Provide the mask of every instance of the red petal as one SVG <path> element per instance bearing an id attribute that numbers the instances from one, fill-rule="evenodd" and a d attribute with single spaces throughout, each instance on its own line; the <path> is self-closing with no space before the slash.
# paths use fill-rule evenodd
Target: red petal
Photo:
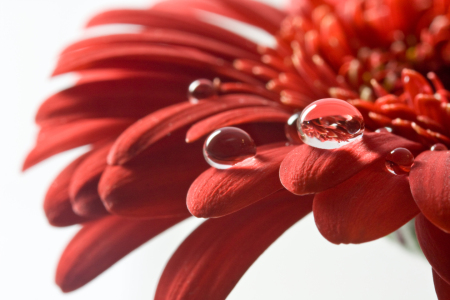
<path id="1" fill-rule="evenodd" d="M 64 169 L 54 180 L 50 186 L 45 197 L 44 204 L 44 210 L 49 223 L 54 226 L 62 227 L 84 222 L 90 219 L 84 218 L 74 213 L 72 209 L 68 188 L 74 172 L 80 164 L 90 153 L 86 153 L 75 160 Z"/>
<path id="2" fill-rule="evenodd" d="M 444 280 L 433 270 L 433 276 L 434 284 L 438 300 L 446 300 L 450 299 L 450 284 L 449 284 Z"/>
<path id="3" fill-rule="evenodd" d="M 119 44 L 122 45 L 155 44 L 166 44 L 189 47 L 195 48 L 226 59 L 231 60 L 237 58 L 260 59 L 258 54 L 249 52 L 231 45 L 223 43 L 214 39 L 175 30 L 163 29 L 157 29 L 155 30 L 148 30 L 144 32 L 123 34 L 115 34 L 90 38 L 82 40 L 73 44 L 64 50 L 63 54 L 73 51 L 80 50 L 86 47 L 92 47 L 108 45 L 110 47 L 114 47 Z"/>
<path id="4" fill-rule="evenodd" d="M 124 75 L 120 78 L 112 78 L 98 77 L 93 83 L 92 81 L 77 85 L 62 91 L 48 98 L 41 106 L 36 116 L 36 122 L 42 126 L 57 125 L 87 118 L 130 118 L 137 119 L 143 117 L 149 113 L 165 106 L 186 100 L 186 93 L 188 86 L 192 79 L 187 78 L 178 78 L 175 76 L 171 79 L 167 79 L 162 76 L 159 77 L 150 75 L 146 76 L 134 74 L 127 76 Z M 114 70 L 109 73 L 115 74 Z"/>
<path id="5" fill-rule="evenodd" d="M 422 212 L 434 225 L 447 232 L 450 232 L 450 203 L 448 199 L 450 198 L 450 187 L 448 183 L 448 179 L 450 175 L 450 153 L 447 151 L 425 151 L 416 158 L 410 174 L 410 180 L 411 190 L 415 200 Z"/>
<path id="6" fill-rule="evenodd" d="M 211 101 L 206 100 L 200 101 L 196 104 L 192 104 L 188 102 L 181 103 L 164 108 L 151 114 L 132 125 L 119 137 L 114 145 L 108 158 L 108 163 L 112 165 L 123 164 L 127 162 L 154 143 L 176 130 L 203 118 L 216 113 L 234 108 L 252 106 L 278 106 L 275 103 L 256 96 L 235 94 L 223 96 L 217 100 Z"/>
<path id="7" fill-rule="evenodd" d="M 245 272 L 260 255 L 287 229 L 311 211 L 311 197 L 297 197 L 286 191 L 280 191 L 255 205 L 225 217 L 207 220 L 188 237 L 178 249 L 168 263 L 161 277 L 155 296 L 155 300 L 172 299 L 212 299 L 216 300 L 225 299 Z"/>
<path id="8" fill-rule="evenodd" d="M 217 26 L 200 21 L 188 15 L 184 17 L 174 13 L 150 10 L 111 10 L 99 14 L 92 18 L 87 25 L 88 27 L 107 24 L 134 24 L 146 26 L 153 28 L 162 28 L 180 30 L 222 41 L 226 44 L 245 49 L 254 53 L 258 53 L 256 44 L 236 34 L 230 32 Z"/>
<path id="9" fill-rule="evenodd" d="M 324 191 L 341 183 L 359 172 L 370 164 L 376 161 L 384 161 L 386 155 L 395 148 L 403 147 L 415 152 L 420 149 L 422 146 L 392 134 L 386 133 L 365 133 L 361 140 L 353 142 L 339 148 L 331 150 L 320 149 L 309 146 L 305 144 L 298 147 L 286 156 L 280 167 L 280 179 L 285 188 L 296 194 L 300 195 Z"/>
<path id="10" fill-rule="evenodd" d="M 135 120 L 127 119 L 106 119 L 95 119 L 81 120 L 55 127 L 42 128 L 39 134 L 36 145 L 32 151 L 28 155 L 23 166 L 23 171 L 47 158 L 64 151 L 81 146 L 117 136 Z"/>
<path id="11" fill-rule="evenodd" d="M 413 70 L 409 69 L 403 69 L 401 75 L 402 81 L 409 105 L 416 110 L 417 113 L 420 113 L 417 103 L 414 103 L 414 100 L 417 94 L 433 94 L 433 90 L 427 80 L 419 73 Z"/>
<path id="12" fill-rule="evenodd" d="M 439 276 L 448 283 L 450 280 L 450 235 L 442 231 L 425 218 L 424 214 L 419 214 L 416 218 L 416 231 L 419 243 L 424 254 L 430 264 Z"/>
<path id="13" fill-rule="evenodd" d="M 280 122 L 284 123 L 290 118 L 291 114 L 279 108 L 265 107 L 253 107 L 247 108 L 236 109 L 217 114 L 194 124 L 189 130 L 186 135 L 186 142 L 190 143 L 199 139 L 210 132 L 223 127 L 246 123 L 259 122 Z"/>
<path id="14" fill-rule="evenodd" d="M 265 4 L 254 1 L 230 0 L 219 0 L 219 2 L 227 8 L 229 8 L 237 13 L 242 16 L 242 21 L 253 25 L 261 28 L 272 34 L 278 33 L 280 26 L 280 24 L 287 15 L 283 12 Z"/>
<path id="15" fill-rule="evenodd" d="M 159 69 L 183 71 L 183 73 L 216 74 L 222 75 L 228 78 L 258 85 L 263 84 L 254 78 L 234 69 L 231 64 L 222 59 L 193 48 L 177 46 L 158 45 L 132 44 L 124 45 L 118 44 L 113 47 L 108 45 L 86 48 L 73 52 L 66 53 L 61 56 L 54 71 L 53 76 L 69 72 L 91 69 L 102 68 L 125 68 L 141 70 L 155 70 Z"/>
<path id="16" fill-rule="evenodd" d="M 97 190 L 100 177 L 107 165 L 106 162 L 106 157 L 111 147 L 112 143 L 109 143 L 96 150 L 91 152 L 89 156 L 78 166 L 74 173 L 70 183 L 69 192 L 73 209 L 78 215 L 90 217 L 101 216 L 108 214 L 101 200 Z"/>
<path id="17" fill-rule="evenodd" d="M 243 161 L 226 170 L 222 170 L 211 168 L 203 173 L 192 183 L 187 196 L 187 207 L 194 216 L 203 218 L 220 217 L 232 213 L 258 201 L 282 188 L 278 175 L 279 166 L 285 155 L 294 148 L 291 146 L 286 146 L 278 144 L 258 148 L 257 154 L 254 158 L 250 158 Z"/>
<path id="18" fill-rule="evenodd" d="M 398 229 L 418 214 L 419 210 L 415 204 L 410 191 L 408 177 L 389 173 L 385 168 L 385 159 L 376 162 L 365 168 L 346 181 L 335 187 L 315 195 L 313 208 L 316 225 L 323 236 L 332 243 L 361 243 L 371 241 L 385 236 Z"/>
<path id="19" fill-rule="evenodd" d="M 184 219 L 186 217 L 152 220 L 136 220 L 124 219 L 115 216 L 111 216 L 106 218 L 86 224 L 75 236 L 65 249 L 60 259 L 56 273 L 56 282 L 64 292 L 70 292 L 84 285 L 96 277 L 126 255 L 150 239 Z"/>
<path id="20" fill-rule="evenodd" d="M 201 143 L 189 144 L 183 143 L 184 132 L 179 132 L 155 144 L 155 145 L 134 160 L 124 165 L 110 166 L 106 168 L 101 178 L 98 189 L 104 204 L 108 211 L 115 214 L 131 217 L 140 217 L 153 218 L 177 215 L 189 215 L 186 205 L 186 195 L 190 185 L 197 176 L 208 167 L 204 160 L 201 149 Z"/>

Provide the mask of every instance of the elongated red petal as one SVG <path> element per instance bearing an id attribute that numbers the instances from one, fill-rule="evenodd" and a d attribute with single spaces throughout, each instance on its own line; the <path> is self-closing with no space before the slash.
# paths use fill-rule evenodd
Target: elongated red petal
<path id="1" fill-rule="evenodd" d="M 413 218 L 419 211 L 412 197 L 407 176 L 394 175 L 386 170 L 384 161 L 378 161 L 365 168 L 343 183 L 316 195 L 314 199 L 313 211 L 317 226 L 322 235 L 332 243 L 361 243 L 371 241 L 385 236 L 396 230 Z"/>
<path id="2" fill-rule="evenodd" d="M 186 141 L 189 143 L 197 140 L 208 133 L 220 128 L 228 126 L 254 122 L 279 122 L 284 123 L 290 118 L 291 114 L 280 108 L 266 107 L 253 107 L 247 108 L 236 109 L 224 112 L 205 119 L 193 125 L 186 134 Z"/>
<path id="3" fill-rule="evenodd" d="M 212 101 L 206 100 L 200 101 L 196 104 L 192 104 L 188 102 L 181 103 L 164 108 L 149 115 L 131 126 L 119 137 L 114 145 L 108 158 L 108 163 L 112 165 L 123 164 L 127 162 L 154 143 L 176 130 L 205 117 L 227 110 L 240 107 L 257 106 L 278 106 L 274 102 L 255 96 L 234 94 L 236 95 L 226 95 L 221 97 L 217 100 Z"/>
<path id="4" fill-rule="evenodd" d="M 64 292 L 70 292 L 84 285 L 96 277 L 126 255 L 150 239 L 186 218 L 181 217 L 153 220 L 137 220 L 125 219 L 114 216 L 110 216 L 99 220 L 86 224 L 75 236 L 65 249 L 60 259 L 56 273 L 56 282 Z"/>
<path id="5" fill-rule="evenodd" d="M 205 170 L 208 166 L 203 157 L 200 142 L 192 144 L 186 144 L 183 139 L 185 133 L 180 131 L 157 143 L 142 155 L 127 164 L 107 167 L 102 175 L 99 185 L 99 192 L 106 208 L 111 213 L 129 217 L 157 218 L 176 215 L 189 215 L 186 205 L 186 195 L 190 185 L 198 175 Z"/>
<path id="6" fill-rule="evenodd" d="M 300 146 L 286 156 L 280 167 L 280 179 L 285 188 L 298 195 L 321 192 L 343 182 L 360 171 L 368 165 L 377 161 L 384 160 L 386 155 L 395 148 L 402 147 L 406 148 L 414 153 L 423 146 L 395 135 L 387 133 L 366 133 L 361 140 L 353 142 L 339 148 L 331 150 L 320 149 L 305 145 Z"/>
<path id="7" fill-rule="evenodd" d="M 122 45 L 151 44 L 166 44 L 189 47 L 195 48 L 223 58 L 231 60 L 237 58 L 259 59 L 259 55 L 210 38 L 175 30 L 163 29 L 158 29 L 154 30 L 148 30 L 144 32 L 123 34 L 116 34 L 96 37 L 85 39 L 73 44 L 64 50 L 62 53 L 66 53 L 82 49 L 86 47 L 93 47 L 106 45 L 113 47 L 118 44 Z"/>
<path id="8" fill-rule="evenodd" d="M 261 28 L 272 34 L 278 33 L 281 23 L 286 16 L 285 13 L 265 4 L 256 1 L 240 0 L 219 0 L 224 6 L 231 9 L 235 11 L 239 14 L 243 16 L 243 20 L 248 23 Z"/>
<path id="9" fill-rule="evenodd" d="M 77 121 L 59 126 L 42 128 L 39 134 L 36 145 L 28 155 L 23 166 L 24 170 L 54 155 L 67 150 L 109 138 L 112 138 L 118 135 L 134 121 L 129 119 L 90 119 Z"/>
<path id="10" fill-rule="evenodd" d="M 281 162 L 286 154 L 293 149 L 293 146 L 286 146 L 283 144 L 276 144 L 258 148 L 257 156 L 245 160 L 228 169 L 224 170 L 210 168 L 202 174 L 192 183 L 187 196 L 187 205 L 189 210 L 194 216 L 203 218 L 220 217 L 232 213 L 258 201 L 282 188 L 278 175 L 278 170 Z"/>
<path id="11" fill-rule="evenodd" d="M 36 122 L 42 126 L 46 126 L 50 125 L 55 126 L 81 119 L 92 118 L 132 118 L 137 119 L 143 117 L 149 113 L 165 106 L 186 100 L 186 92 L 191 79 L 173 77 L 172 79 L 168 79 L 161 76 L 131 74 L 127 76 L 124 75 L 118 78 L 107 78 L 97 77 L 95 81 L 91 81 L 79 84 L 75 86 L 62 91 L 48 98 L 41 106 L 36 116 Z M 114 74 L 114 70 L 109 72 Z"/>
<path id="12" fill-rule="evenodd" d="M 449 284 L 443 279 L 433 270 L 433 279 L 436 292 L 438 299 L 439 300 L 446 300 L 450 299 L 450 284 Z"/>
<path id="13" fill-rule="evenodd" d="M 450 235 L 444 232 L 432 224 L 423 214 L 419 214 L 416 218 L 416 231 L 419 243 L 424 254 L 430 264 L 439 276 L 448 283 L 450 280 Z"/>
<path id="14" fill-rule="evenodd" d="M 424 215 L 436 226 L 445 231 L 450 233 L 450 188 L 448 179 L 450 175 L 450 153 L 447 151 L 425 151 L 416 158 L 409 177 L 411 189 L 414 199 Z"/>
<path id="15" fill-rule="evenodd" d="M 225 217 L 207 220 L 189 236 L 177 250 L 167 265 L 160 279 L 155 298 L 156 300 L 171 299 L 211 299 L 218 300 L 225 299 L 242 276 L 257 258 L 287 229 L 311 211 L 311 196 L 300 197 L 295 196 L 284 190 L 270 196 L 265 200 L 255 205 Z"/>
<path id="16" fill-rule="evenodd" d="M 101 13 L 92 18 L 87 25 L 88 27 L 107 24 L 133 24 L 146 26 L 152 28 L 163 28 L 179 30 L 219 40 L 229 45 L 242 48 L 255 53 L 258 53 L 256 44 L 238 35 L 214 25 L 203 22 L 196 19 L 189 15 L 183 17 L 176 13 L 158 11 L 156 10 L 149 10 L 145 11 L 141 10 L 124 10 L 112 10 Z"/>
<path id="17" fill-rule="evenodd" d="M 108 214 L 101 200 L 97 190 L 100 177 L 107 165 L 106 161 L 106 157 L 113 143 L 107 143 L 107 144 L 91 152 L 89 156 L 78 166 L 74 173 L 70 183 L 69 192 L 73 209 L 78 215 L 85 216 L 102 216 Z"/>
<path id="18" fill-rule="evenodd" d="M 90 153 L 86 153 L 75 160 L 65 168 L 63 170 L 54 180 L 50 186 L 46 194 L 43 206 L 44 207 L 44 211 L 48 220 L 51 225 L 60 227 L 64 226 L 68 226 L 87 221 L 88 219 L 75 214 L 72 208 L 68 188 L 74 172 L 77 168 Z"/>

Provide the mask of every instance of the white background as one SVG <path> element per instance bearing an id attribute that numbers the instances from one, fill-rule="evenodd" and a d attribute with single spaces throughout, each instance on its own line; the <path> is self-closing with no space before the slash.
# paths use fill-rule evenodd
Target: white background
<path id="1" fill-rule="evenodd" d="M 68 1 L 46 0 L 0 0 L 0 73 L 1 121 L 0 213 L 0 299 L 68 299 L 152 299 L 159 277 L 166 262 L 179 243 L 200 221 L 191 219 L 159 236 L 119 262 L 108 271 L 86 286 L 75 292 L 64 294 L 54 284 L 54 272 L 60 254 L 71 237 L 76 232 L 76 228 L 52 228 L 46 221 L 41 207 L 46 188 L 67 162 L 77 154 L 76 150 L 53 158 L 22 174 L 20 170 L 23 159 L 33 145 L 37 129 L 33 122 L 34 115 L 41 101 L 68 81 L 63 78 L 50 81 L 49 77 L 59 51 L 71 41 L 81 36 L 83 24 L 95 13 L 108 8 L 125 7 L 145 7 L 150 1 L 138 0 L 86 0 Z M 436 299 L 431 277 L 431 269 L 424 259 L 408 253 L 385 239 L 362 245 L 340 246 L 333 245 L 324 240 L 314 226 L 313 218 L 309 216 L 291 229 L 263 254 L 240 281 L 228 299 L 366 299 L 393 299 Z"/>

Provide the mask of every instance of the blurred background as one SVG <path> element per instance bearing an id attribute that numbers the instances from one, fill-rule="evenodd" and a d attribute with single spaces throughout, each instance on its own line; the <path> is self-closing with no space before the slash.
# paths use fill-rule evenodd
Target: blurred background
<path id="1" fill-rule="evenodd" d="M 24 0 L 8 1 L 2 0 L 0 6 L 0 48 L 1 126 L 2 138 L 0 154 L 3 158 L 0 173 L 0 299 L 65 299 L 69 300 L 82 299 L 152 299 L 161 273 L 167 261 L 178 245 L 201 221 L 193 218 L 184 222 L 162 234 L 129 255 L 85 287 L 69 294 L 63 294 L 54 283 L 54 273 L 61 251 L 79 228 L 53 228 L 47 224 L 42 208 L 42 203 L 47 187 L 63 167 L 82 150 L 78 149 L 53 157 L 24 173 L 20 172 L 22 161 L 33 145 L 38 130 L 33 121 L 40 103 L 53 92 L 71 84 L 70 76 L 49 80 L 60 49 L 83 35 L 83 26 L 94 13 L 111 8 L 137 8 L 149 6 L 153 0 L 86 0 L 68 1 L 46 0 Z M 227 299 L 233 300 L 242 299 L 363 299 L 367 300 L 384 299 L 436 299 L 429 265 L 422 257 L 405 251 L 391 241 L 384 239 L 361 245 L 333 245 L 326 241 L 316 229 L 312 216 L 308 216 L 289 230 L 257 260 L 241 280 Z M 266 1 L 281 7 L 286 1 Z M 251 36 L 265 37 L 249 30 Z"/>

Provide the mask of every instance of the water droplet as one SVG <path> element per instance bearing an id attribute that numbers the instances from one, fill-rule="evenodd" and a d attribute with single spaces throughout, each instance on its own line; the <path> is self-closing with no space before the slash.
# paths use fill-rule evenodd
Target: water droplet
<path id="1" fill-rule="evenodd" d="M 207 79 L 199 79 L 194 81 L 189 85 L 188 92 L 188 98 L 191 103 L 194 104 L 198 103 L 199 100 L 211 100 L 217 97 L 217 93 L 213 82 Z"/>
<path id="2" fill-rule="evenodd" d="M 448 149 L 445 145 L 441 143 L 436 143 L 438 144 L 434 144 L 430 149 L 432 151 L 447 151 Z"/>
<path id="3" fill-rule="evenodd" d="M 364 130 L 364 122 L 361 113 L 353 106 L 347 102 L 339 99 L 328 98 L 315 101 L 306 107 L 302 112 L 297 122 L 297 129 L 303 142 L 314 147 L 324 149 L 333 149 L 338 148 L 362 137 Z"/>
<path id="4" fill-rule="evenodd" d="M 301 144 L 303 143 L 299 135 L 297 128 L 297 121 L 300 116 L 300 112 L 293 114 L 288 120 L 285 125 L 285 133 L 286 137 L 292 145 L 293 144 Z"/>
<path id="5" fill-rule="evenodd" d="M 253 140 L 248 133 L 238 128 L 232 127 L 224 127 L 213 132 L 206 140 L 203 147 L 203 153 L 206 160 L 212 167 L 219 169 L 226 169 L 239 162 L 256 155 L 256 146 Z"/>
<path id="6" fill-rule="evenodd" d="M 414 157 L 412 153 L 408 149 L 404 148 L 396 148 L 387 155 L 386 158 L 385 164 L 388 171 L 395 175 L 401 175 L 409 173 L 414 162 Z"/>
<path id="7" fill-rule="evenodd" d="M 376 130 L 375 131 L 375 132 L 380 133 L 386 133 L 384 132 L 392 133 L 393 129 L 392 131 L 392 128 L 388 127 L 383 127 L 381 128 L 380 128 Z"/>

